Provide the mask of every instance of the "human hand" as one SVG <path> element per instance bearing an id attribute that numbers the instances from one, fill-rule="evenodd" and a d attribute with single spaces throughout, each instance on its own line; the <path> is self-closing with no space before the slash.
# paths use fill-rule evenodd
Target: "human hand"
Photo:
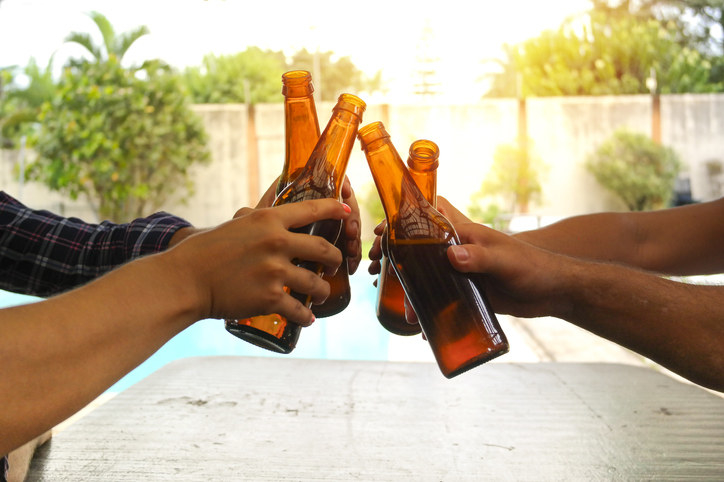
<path id="1" fill-rule="evenodd" d="M 361 249 L 361 218 L 358 203 L 349 179 L 346 176 L 341 190 L 342 202 L 350 206 L 351 212 L 348 218 L 344 221 L 342 234 L 346 240 L 345 246 L 348 266 L 348 271 L 350 275 L 356 271 L 360 263 L 362 254 Z"/>
<path id="2" fill-rule="evenodd" d="M 300 227 L 322 219 L 348 219 L 352 211 L 350 207 L 330 198 L 258 209 L 244 208 L 238 211 L 234 219 L 206 232 L 189 237 L 164 254 L 180 282 L 189 283 L 194 297 L 192 304 L 197 310 L 198 319 L 210 318 L 241 319 L 267 313 L 278 313 L 290 320 L 304 326 L 309 325 L 314 319 L 312 312 L 291 296 L 284 288 L 311 295 L 315 304 L 322 301 L 329 295 L 330 285 L 313 272 L 295 265 L 292 260 L 301 259 L 322 263 L 327 273 L 333 273 L 342 261 L 341 252 L 321 237 L 289 232 L 290 228 Z"/>
<path id="3" fill-rule="evenodd" d="M 566 274 L 581 268 L 581 261 L 544 250 L 480 224 L 472 222 L 444 198 L 438 197 L 438 209 L 453 223 L 462 244 L 448 248 L 447 253 L 452 266 L 459 271 L 473 274 L 483 287 L 492 307 L 496 312 L 525 317 L 552 316 L 562 317 L 570 308 L 570 304 L 566 299 L 564 285 L 570 277 Z"/>
<path id="4" fill-rule="evenodd" d="M 381 245 L 381 237 L 384 231 L 386 224 L 386 220 L 382 220 L 374 229 L 375 238 L 369 251 L 368 256 L 371 262 L 368 268 L 368 272 L 373 275 L 378 275 L 381 270 L 381 260 L 383 256 Z M 377 281 L 376 280 L 372 283 L 376 285 Z"/>
<path id="5" fill-rule="evenodd" d="M 371 261 L 368 270 L 371 275 L 378 275 L 381 269 L 381 265 L 380 261 L 383 256 L 381 244 L 381 237 L 386 226 L 386 220 L 382 220 L 374 229 L 375 238 L 369 251 L 368 256 Z M 452 207 L 452 206 L 444 197 L 438 197 L 438 200 L 442 199 L 442 203 L 438 203 L 438 210 L 450 220 L 454 225 L 459 222 L 471 222 L 464 215 Z M 446 207 L 450 207 L 454 210 L 450 212 L 446 212 Z"/>
<path id="6" fill-rule="evenodd" d="M 345 237 L 346 241 L 345 249 L 348 262 L 348 270 L 349 274 L 353 274 L 358 267 L 361 260 L 361 219 L 359 207 L 352 187 L 348 177 L 345 177 L 341 191 L 342 202 L 348 205 L 352 211 L 349 217 L 344 221 L 341 234 Z M 257 204 L 256 208 L 260 208 L 271 207 L 276 197 L 276 193 L 277 179 L 273 183 L 262 196 Z M 235 217 L 241 213 L 243 209 L 236 212 Z"/>

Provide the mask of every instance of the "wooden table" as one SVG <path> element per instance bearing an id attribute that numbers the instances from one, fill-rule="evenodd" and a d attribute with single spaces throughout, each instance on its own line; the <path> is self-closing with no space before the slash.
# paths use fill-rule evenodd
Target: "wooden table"
<path id="1" fill-rule="evenodd" d="M 695 386 L 684 384 L 652 370 L 617 364 L 524 364 L 490 363 L 447 381 L 431 363 L 329 361 L 282 358 L 206 357 L 175 361 L 110 400 L 53 438 L 36 456 L 27 480 L 177 481 L 294 480 L 336 481 L 357 480 L 369 481 L 562 480 L 724 480 L 724 399 Z"/>

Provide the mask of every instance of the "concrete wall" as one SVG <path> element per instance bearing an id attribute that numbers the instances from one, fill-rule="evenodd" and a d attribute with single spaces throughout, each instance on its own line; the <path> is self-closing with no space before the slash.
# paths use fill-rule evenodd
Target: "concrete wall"
<path id="1" fill-rule="evenodd" d="M 538 98 L 527 99 L 527 130 L 533 152 L 549 167 L 543 185 L 543 198 L 540 205 L 531 206 L 531 211 L 539 216 L 559 217 L 611 209 L 623 209 L 622 204 L 602 189 L 584 168 L 586 157 L 619 127 L 651 134 L 651 97 L 641 96 Z M 213 225 L 230 218 L 238 208 L 254 204 L 279 173 L 284 157 L 284 125 L 282 104 L 256 105 L 251 116 L 244 105 L 201 105 L 193 107 L 206 125 L 213 162 L 194 170 L 196 192 L 185 205 L 168 205 L 165 210 L 182 215 L 198 226 Z M 384 121 L 401 156 L 405 158 L 410 143 L 417 138 L 428 138 L 439 144 L 441 153 L 437 190 L 462 209 L 468 206 L 471 195 L 477 191 L 490 167 L 496 145 L 515 143 L 518 136 L 518 102 L 510 100 L 491 100 L 469 105 L 369 105 L 362 124 L 378 120 Z M 706 166 L 712 160 L 724 161 L 724 95 L 664 95 L 661 100 L 662 143 L 676 149 L 685 163 L 695 200 L 708 200 L 721 196 L 721 179 L 711 176 Z M 34 184 L 23 186 L 22 197 L 26 204 L 84 218 L 93 221 L 93 214 L 84 201 L 71 202 Z M 356 144 L 346 171 L 360 196 L 373 185 L 364 155 Z M 19 187 L 13 169 L 18 163 L 18 152 L 0 152 L 0 188 L 18 195 Z M 323 103 L 317 106 L 322 129 L 329 118 L 333 104 Z M 363 219 L 363 229 L 369 232 L 377 220 Z M 250 131 L 256 131 L 256 142 L 250 142 Z"/>

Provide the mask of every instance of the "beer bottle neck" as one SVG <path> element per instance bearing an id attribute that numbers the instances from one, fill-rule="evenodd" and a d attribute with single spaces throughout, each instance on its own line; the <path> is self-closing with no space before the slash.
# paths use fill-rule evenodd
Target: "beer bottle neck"
<path id="1" fill-rule="evenodd" d="M 388 225 L 388 238 L 390 242 L 401 239 L 434 240 L 447 241 L 455 236 L 453 227 L 425 198 L 405 166 L 381 123 L 374 123 L 360 129 L 360 140 L 376 185 L 385 212 Z"/>
<path id="2" fill-rule="evenodd" d="M 283 190 L 305 166 L 319 138 L 320 134 L 318 119 L 313 97 L 310 95 L 305 97 L 285 98 L 285 162 L 277 187 L 277 195 Z"/>
<path id="3" fill-rule="evenodd" d="M 317 173 L 323 169 L 327 172 L 334 187 L 334 196 L 339 197 L 351 152 L 356 136 L 358 127 L 361 120 L 359 116 L 346 110 L 335 109 L 334 113 L 316 145 L 304 169 Z"/>
<path id="4" fill-rule="evenodd" d="M 411 175 L 427 200 L 435 207 L 437 198 L 437 173 L 439 153 L 439 147 L 433 142 L 425 139 L 421 139 L 413 142 L 410 147 L 407 163 Z"/>
<path id="5" fill-rule="evenodd" d="M 406 169 L 397 151 L 389 138 L 385 137 L 366 144 L 364 139 L 361 139 L 371 172 L 381 200 L 389 226 L 393 225 L 395 220 L 398 216 L 401 204 L 402 188 L 404 183 L 414 183 Z"/>

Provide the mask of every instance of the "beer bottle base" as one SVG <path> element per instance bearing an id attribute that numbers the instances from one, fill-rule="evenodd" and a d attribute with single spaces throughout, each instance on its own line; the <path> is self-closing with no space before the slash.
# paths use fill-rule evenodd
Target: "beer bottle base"
<path id="1" fill-rule="evenodd" d="M 284 332 L 285 337 L 281 339 L 267 332 L 251 326 L 237 323 L 232 320 L 226 320 L 226 330 L 233 335 L 258 347 L 282 354 L 288 354 L 292 352 L 296 346 L 299 336 L 300 328 L 289 329 Z"/>
<path id="2" fill-rule="evenodd" d="M 438 365 L 441 371 L 446 378 L 450 379 L 490 361 L 509 352 L 509 345 L 506 343 L 500 346 L 495 350 L 483 353 L 476 357 L 467 361 L 466 363 L 452 370 L 447 370 L 439 364 Z"/>

